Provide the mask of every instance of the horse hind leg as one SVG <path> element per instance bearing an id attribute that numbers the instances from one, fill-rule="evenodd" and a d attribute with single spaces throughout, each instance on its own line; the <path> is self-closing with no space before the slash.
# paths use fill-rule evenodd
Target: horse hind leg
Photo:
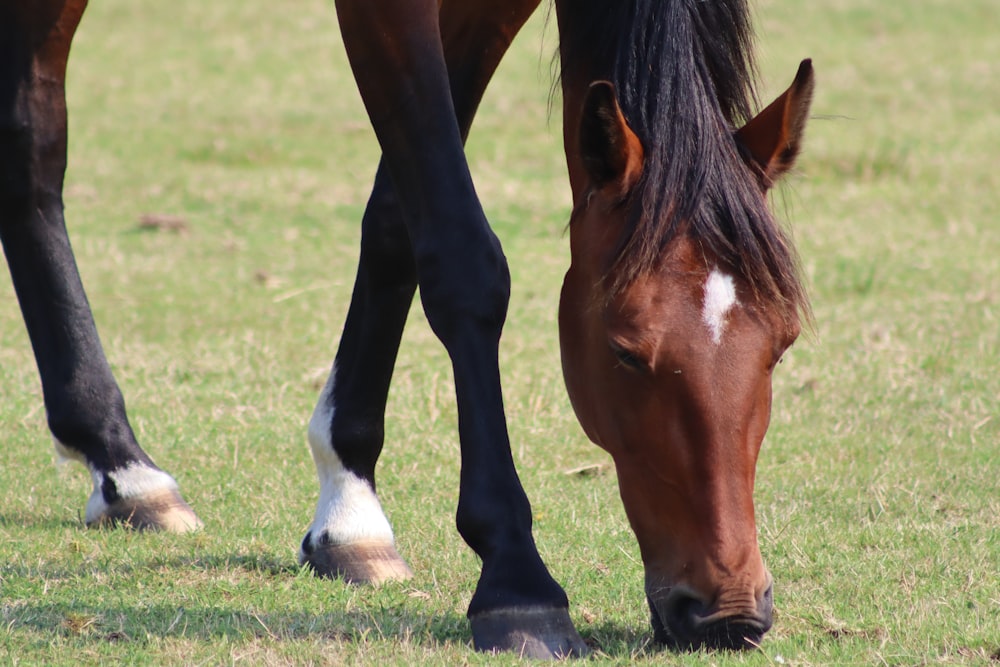
<path id="1" fill-rule="evenodd" d="M 362 224 L 362 248 L 352 300 L 334 365 L 309 424 L 309 441 L 320 483 L 320 495 L 314 519 L 301 545 L 299 560 L 322 576 L 341 578 L 352 583 L 377 583 L 408 578 L 413 574 L 395 548 L 393 533 L 375 493 L 375 464 L 383 446 L 385 404 L 402 332 L 416 288 L 416 277 L 409 240 L 387 172 L 380 166 Z"/>
<path id="2" fill-rule="evenodd" d="M 66 162 L 65 70 L 71 38 L 86 4 L 85 0 L 65 0 L 61 2 L 5 3 L 0 8 L 0 236 L 40 373 L 49 427 L 63 456 L 83 462 L 91 473 L 95 486 L 86 508 L 87 525 L 122 523 L 138 528 L 186 531 L 202 524 L 181 496 L 174 478 L 159 468 L 139 446 L 128 421 L 122 397 L 103 352 L 68 239 L 63 215 L 62 188 Z"/>

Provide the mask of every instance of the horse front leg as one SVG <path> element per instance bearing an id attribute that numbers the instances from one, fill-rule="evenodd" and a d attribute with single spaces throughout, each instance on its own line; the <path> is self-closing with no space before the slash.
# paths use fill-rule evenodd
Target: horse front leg
<path id="1" fill-rule="evenodd" d="M 180 495 L 175 480 L 157 466 L 139 446 L 127 418 L 124 402 L 103 352 L 70 245 L 63 216 L 62 188 L 66 162 L 66 138 L 65 70 L 72 36 L 86 5 L 86 0 L 27 3 L 5 0 L 0 5 L 0 236 L 40 373 L 49 427 L 61 454 L 85 463 L 95 484 L 86 509 L 86 524 L 127 523 L 133 527 L 185 531 L 202 524 Z"/>
<path id="2" fill-rule="evenodd" d="M 505 257 L 476 196 L 462 146 L 467 120 L 458 116 L 455 108 L 464 109 L 470 119 L 479 98 L 463 98 L 453 89 L 443 40 L 441 26 L 449 26 L 448 7 L 480 8 L 484 16 L 466 10 L 467 18 L 499 21 L 484 28 L 511 27 L 512 8 L 533 9 L 532 2 L 445 3 L 439 7 L 437 0 L 390 0 L 374 3 L 363 0 L 338 0 L 338 14 L 352 67 L 382 149 L 384 164 L 395 189 L 412 246 L 416 276 L 428 321 L 451 357 L 457 394 L 462 462 L 457 528 L 482 561 L 482 572 L 468 611 L 475 646 L 482 651 L 507 650 L 541 658 L 586 653 L 586 648 L 569 619 L 566 595 L 544 567 L 531 534 L 531 509 L 514 468 L 504 414 L 498 363 L 498 345 L 509 299 L 510 279 Z M 479 43 L 480 53 L 489 45 Z"/>
<path id="3" fill-rule="evenodd" d="M 416 288 L 416 274 L 409 239 L 387 171 L 380 165 L 362 224 L 362 236 L 360 260 L 351 303 L 333 367 L 309 424 L 309 441 L 320 483 L 320 495 L 314 519 L 301 545 L 299 559 L 322 576 L 338 577 L 353 583 L 379 583 L 386 580 L 409 578 L 411 571 L 396 550 L 392 531 L 375 493 L 375 466 L 383 446 L 385 405 L 400 340 Z"/>
<path id="4" fill-rule="evenodd" d="M 377 498 L 374 469 L 384 443 L 384 415 L 389 386 L 401 335 L 418 281 L 412 248 L 400 204 L 385 162 L 381 161 L 362 223 L 361 255 L 351 303 L 334 364 L 309 424 L 309 440 L 320 483 L 320 495 L 313 521 L 301 545 L 298 559 L 322 576 L 338 577 L 354 583 L 378 583 L 385 580 L 407 578 L 412 574 L 395 548 L 393 533 Z M 537 4 L 538 0 L 495 3 L 491 13 L 504 17 L 501 24 L 482 20 L 485 5 L 449 0 L 440 7 L 439 18 L 455 113 L 463 140 L 467 136 L 478 105 L 492 75 L 515 33 Z"/>

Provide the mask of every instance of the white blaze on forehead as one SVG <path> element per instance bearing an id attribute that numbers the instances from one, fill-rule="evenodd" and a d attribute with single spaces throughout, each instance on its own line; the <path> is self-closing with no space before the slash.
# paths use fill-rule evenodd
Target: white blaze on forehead
<path id="1" fill-rule="evenodd" d="M 310 532 L 314 545 L 323 538 L 332 544 L 341 545 L 359 542 L 379 542 L 387 544 L 393 544 L 393 533 L 374 491 L 368 482 L 346 468 L 334 449 L 331 434 L 335 410 L 333 403 L 333 394 L 336 372 L 334 368 L 320 397 L 309 424 L 308 434 L 310 445 L 320 484 L 320 495 Z"/>
<path id="2" fill-rule="evenodd" d="M 706 281 L 704 288 L 704 298 L 702 314 L 702 319 L 708 327 L 715 345 L 721 343 L 722 336 L 726 325 L 728 313 L 737 302 L 734 282 L 732 276 L 723 273 L 717 268 L 713 268 Z"/>

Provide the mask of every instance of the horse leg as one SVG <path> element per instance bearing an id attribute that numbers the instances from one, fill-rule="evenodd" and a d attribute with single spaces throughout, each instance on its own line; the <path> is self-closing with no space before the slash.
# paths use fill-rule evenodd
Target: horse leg
<path id="1" fill-rule="evenodd" d="M 468 8 L 454 9 L 446 2 L 441 8 L 440 25 L 437 0 L 391 0 L 374 4 L 363 0 L 337 0 L 338 14 L 352 67 L 383 152 L 383 164 L 393 186 L 413 252 L 415 274 L 428 320 L 452 359 L 457 394 L 462 458 L 461 486 L 457 520 L 460 533 L 483 561 L 482 573 L 469 609 L 475 646 L 482 650 L 511 650 L 543 658 L 587 651 L 568 618 L 566 595 L 548 573 L 531 538 L 531 509 L 514 469 L 503 410 L 497 358 L 499 339 L 509 297 L 509 275 L 505 258 L 476 197 L 463 150 L 463 136 L 482 92 L 453 90 L 449 76 L 448 61 L 442 41 L 454 17 L 478 18 Z M 515 22 L 517 4 L 496 2 L 470 27 L 511 38 L 537 1 L 520 3 L 525 15 Z M 340 396 L 341 369 L 337 366 L 325 394 Z M 483 87 L 496 63 L 471 78 Z M 332 402 L 328 402 L 332 431 L 337 431 Z M 489 43 L 478 42 L 478 57 L 489 51 Z M 453 71 L 456 83 L 468 72 Z"/>
<path id="2" fill-rule="evenodd" d="M 198 527 L 201 523 L 180 495 L 174 478 L 157 467 L 136 441 L 126 415 L 123 398 L 104 355 L 74 259 L 63 218 L 62 188 L 66 162 L 65 70 L 72 36 L 86 5 L 86 0 L 60 0 L 32 3 L 5 0 L 0 6 L 0 236 L 40 373 L 49 426 L 60 454 L 82 461 L 90 471 L 95 486 L 86 508 L 87 525 L 120 522 L 136 527 L 183 531 Z"/>
<path id="3" fill-rule="evenodd" d="M 352 299 L 334 364 L 309 424 L 309 440 L 320 483 L 320 496 L 313 522 L 303 540 L 298 559 L 322 576 L 338 577 L 353 583 L 379 583 L 388 579 L 406 579 L 412 574 L 395 548 L 392 531 L 375 493 L 374 467 L 383 446 L 385 406 L 399 343 L 416 287 L 416 275 L 409 238 L 384 164 L 380 164 L 362 223 L 361 253 Z"/>
<path id="4" fill-rule="evenodd" d="M 374 469 L 384 443 L 384 412 L 392 373 L 402 332 L 417 284 L 412 248 L 396 194 L 384 162 L 380 162 L 372 192 L 362 222 L 361 254 L 352 299 L 334 364 L 310 421 L 309 440 L 320 483 L 320 495 L 314 519 L 301 545 L 298 559 L 320 575 L 340 578 L 353 583 L 378 583 L 390 579 L 405 579 L 413 574 L 395 549 L 393 533 L 375 493 Z M 520 7 L 506 5 L 506 25 L 478 22 L 482 8 L 470 12 L 464 0 L 444 3 L 440 13 L 442 37 L 456 115 L 463 140 L 467 136 L 478 105 L 490 79 L 515 34 L 537 4 L 537 0 L 529 0 Z"/>

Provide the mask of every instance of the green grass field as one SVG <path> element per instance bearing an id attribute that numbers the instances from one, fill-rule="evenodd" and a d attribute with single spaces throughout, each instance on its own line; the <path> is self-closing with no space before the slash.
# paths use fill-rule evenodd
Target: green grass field
<path id="1" fill-rule="evenodd" d="M 0 664 L 510 664 L 518 659 L 474 654 L 464 614 L 478 573 L 477 560 L 453 530 L 458 484 L 456 419 L 448 359 L 415 305 L 389 400 L 386 453 L 378 469 L 382 499 L 416 578 L 374 590 L 317 579 L 296 565 L 295 552 L 311 518 L 318 489 L 304 429 L 336 347 L 354 275 L 360 219 L 378 152 L 345 61 L 332 3 L 308 0 L 224 2 L 94 0 L 76 39 L 70 71 L 70 165 L 66 190 L 69 227 L 100 330 L 142 444 L 178 481 L 207 526 L 199 534 L 178 536 L 82 529 L 81 517 L 91 481 L 80 466 L 55 467 L 33 360 L 9 281 L 0 281 L 0 406 Z M 571 598 L 573 618 L 603 664 L 762 665 L 995 664 L 1000 660 L 1000 227 L 1000 8 L 994 0 L 904 2 L 758 0 L 756 6 L 763 99 L 787 86 L 801 57 L 813 56 L 819 84 L 804 156 L 773 201 L 794 232 L 813 297 L 817 327 L 794 347 L 776 373 L 774 416 L 758 469 L 757 509 L 762 551 L 775 578 L 776 624 L 759 652 L 675 655 L 652 648 L 637 546 L 624 517 L 608 457 L 587 442 L 572 415 L 560 374 L 555 312 L 568 250 L 564 231 L 570 204 L 562 156 L 559 113 L 548 108 L 556 27 L 540 11 L 518 39 L 484 103 L 468 149 L 480 193 L 510 259 L 515 286 L 501 357 L 515 458 L 533 504 L 538 548 Z M 179 217 L 182 230 L 142 228 L 147 215 Z M 564 474 L 588 463 L 604 465 L 594 476 Z"/>

